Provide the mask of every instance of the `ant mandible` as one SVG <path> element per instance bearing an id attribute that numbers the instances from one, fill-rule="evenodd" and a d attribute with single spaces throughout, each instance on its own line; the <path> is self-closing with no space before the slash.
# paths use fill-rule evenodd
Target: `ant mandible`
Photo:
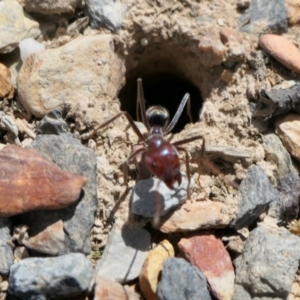
<path id="1" fill-rule="evenodd" d="M 188 106 L 190 95 L 186 92 L 171 122 L 169 124 L 169 113 L 166 108 L 159 106 L 151 106 L 146 111 L 145 102 L 142 84 L 142 79 L 137 79 L 137 118 L 139 115 L 139 107 L 142 120 L 148 132 L 148 136 L 145 138 L 131 117 L 128 112 L 121 112 L 95 128 L 93 132 L 106 126 L 124 114 L 132 128 L 139 138 L 142 146 L 128 157 L 124 163 L 124 181 L 127 186 L 127 166 L 133 158 L 140 154 L 144 153 L 145 160 L 145 164 L 152 174 L 158 177 L 162 181 L 171 189 L 175 189 L 175 182 L 180 186 L 182 179 L 180 168 L 180 162 L 178 152 L 183 152 L 185 155 L 186 173 L 188 182 L 187 187 L 187 197 L 190 198 L 190 180 L 189 157 L 187 150 L 180 146 L 199 139 L 203 140 L 200 152 L 200 157 L 204 157 L 205 145 L 205 139 L 202 135 L 198 135 L 172 143 L 168 142 L 165 138 L 166 135 L 170 133 L 178 121 L 188 100 Z M 158 210 L 156 214 L 160 214 Z M 156 220 L 159 216 L 155 216 Z"/>

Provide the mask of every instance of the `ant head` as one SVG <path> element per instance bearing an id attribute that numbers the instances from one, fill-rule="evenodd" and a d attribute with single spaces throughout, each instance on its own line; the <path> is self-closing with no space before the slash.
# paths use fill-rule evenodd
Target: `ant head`
<path id="1" fill-rule="evenodd" d="M 169 113 L 166 108 L 165 108 L 161 106 L 151 106 L 153 107 L 149 107 L 146 112 L 146 116 L 148 120 L 150 127 L 158 126 L 164 129 L 166 128 L 169 122 Z"/>

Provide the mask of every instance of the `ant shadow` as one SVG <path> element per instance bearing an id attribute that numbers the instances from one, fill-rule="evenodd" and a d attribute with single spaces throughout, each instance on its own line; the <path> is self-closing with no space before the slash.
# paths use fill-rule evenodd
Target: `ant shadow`
<path id="1" fill-rule="evenodd" d="M 154 217 L 158 207 L 159 209 L 159 215 L 162 216 L 179 205 L 183 203 L 187 200 L 187 189 L 188 181 L 186 177 L 185 173 L 182 172 L 182 184 L 173 190 L 168 188 L 165 183 L 156 177 L 152 177 L 148 179 L 138 181 L 133 190 L 131 200 L 131 213 L 142 216 L 147 217 Z M 191 180 L 191 184 L 190 188 L 193 187 L 194 181 Z"/>

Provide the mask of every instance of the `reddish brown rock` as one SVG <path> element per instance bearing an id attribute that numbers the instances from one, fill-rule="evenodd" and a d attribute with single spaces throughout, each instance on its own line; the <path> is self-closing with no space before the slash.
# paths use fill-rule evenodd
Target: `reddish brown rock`
<path id="1" fill-rule="evenodd" d="M 224 60 L 225 62 L 225 57 L 227 52 L 227 48 L 225 47 L 221 41 L 219 32 L 218 28 L 212 27 L 207 30 L 205 36 L 200 39 L 198 47 L 201 52 L 202 52 L 201 61 L 202 64 L 207 67 L 210 67 L 221 64 Z"/>
<path id="2" fill-rule="evenodd" d="M 289 40 L 284 37 L 273 34 L 266 34 L 261 37 L 259 43 L 263 50 L 264 50 L 289 69 L 295 72 L 300 73 L 300 54 L 299 50 L 292 41 Z"/>
<path id="3" fill-rule="evenodd" d="M 277 135 L 282 139 L 283 144 L 290 154 L 294 157 L 299 161 L 300 161 L 300 116 L 297 114 L 290 114 L 278 119 L 275 124 L 276 130 Z"/>
<path id="4" fill-rule="evenodd" d="M 9 99 L 13 97 L 14 91 L 14 89 L 11 83 L 11 74 L 9 69 L 4 65 L 0 63 L 0 99 L 5 97 L 9 98 Z"/>
<path id="5" fill-rule="evenodd" d="M 201 234 L 192 236 L 189 238 L 182 238 L 178 244 L 179 248 L 187 259 L 193 264 L 200 268 L 206 277 L 213 293 L 218 299 L 226 300 L 230 300 L 232 297 L 234 289 L 234 271 L 231 259 L 222 242 L 213 235 Z"/>
<path id="6" fill-rule="evenodd" d="M 230 28 L 226 27 L 225 27 L 221 29 L 220 34 L 221 40 L 224 45 L 225 45 L 229 42 L 239 42 L 237 43 L 242 44 L 243 40 L 240 34 L 234 30 Z"/>
<path id="7" fill-rule="evenodd" d="M 161 272 L 163 268 L 163 264 L 166 259 L 170 257 L 174 257 L 174 249 L 171 243 L 167 240 L 164 240 L 158 244 L 157 247 L 152 250 L 150 250 L 144 263 L 139 277 L 140 287 L 144 296 L 148 300 L 156 300 L 158 299 L 156 295 L 157 287 L 158 282 L 161 275 Z"/>
<path id="8" fill-rule="evenodd" d="M 63 251 L 65 242 L 65 235 L 63 227 L 63 222 L 64 221 L 60 220 L 55 223 L 47 227 L 41 232 L 34 236 L 29 238 L 26 234 L 19 242 L 28 248 L 39 252 L 48 254 L 53 255 L 57 255 Z"/>
<path id="9" fill-rule="evenodd" d="M 43 158 L 36 150 L 19 148 L 13 145 L 6 145 L 0 152 L 0 193 L 1 197 L 0 206 L 0 217 L 6 217 L 34 210 L 47 210 L 64 208 L 77 201 L 78 201 L 82 188 L 87 181 L 86 177 L 78 175 L 74 175 L 60 169 L 59 167 Z"/>
<path id="10" fill-rule="evenodd" d="M 171 212 L 162 217 L 159 224 L 159 230 L 165 233 L 176 232 L 193 231 L 198 229 L 213 228 L 221 228 L 227 226 L 230 222 L 230 218 L 228 214 L 226 214 L 226 205 L 222 203 L 218 202 L 208 201 L 203 202 L 185 203 L 180 208 L 173 212 Z"/>
<path id="11" fill-rule="evenodd" d="M 139 300 L 140 298 L 137 294 L 130 290 L 129 288 L 125 287 L 118 283 L 101 276 L 97 275 L 95 281 L 95 292 L 93 300 Z"/>

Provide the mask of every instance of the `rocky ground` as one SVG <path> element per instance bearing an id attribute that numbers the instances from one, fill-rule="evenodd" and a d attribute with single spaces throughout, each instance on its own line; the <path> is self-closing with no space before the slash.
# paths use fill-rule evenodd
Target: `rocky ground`
<path id="1" fill-rule="evenodd" d="M 299 48 L 300 1 L 296 0 L 234 0 L 225 1 L 161 0 L 154 1 L 132 0 L 105 1 L 89 0 L 48 1 L 0 0 L 0 7 L 0 218 L 0 283 L 1 299 L 190 299 L 300 299 L 299 261 L 300 257 L 299 220 L 300 101 L 299 92 L 300 55 Z M 128 187 L 124 181 L 123 164 L 133 151 L 137 150 L 139 140 L 125 115 L 100 128 L 101 124 L 121 111 L 126 111 L 137 121 L 136 110 L 137 78 L 142 78 L 147 107 L 161 105 L 174 115 L 185 93 L 190 93 L 192 121 L 185 110 L 171 134 L 166 137 L 171 143 L 201 135 L 205 140 L 205 157 L 200 156 L 203 138 L 184 144 L 189 161 L 187 170 L 185 152 L 180 152 L 183 182 L 174 191 L 150 175 L 141 157 L 137 156 L 128 166 Z M 158 224 L 153 224 L 158 195 L 162 202 Z M 189 200 L 187 194 L 188 170 L 191 174 Z M 148 132 L 141 122 L 135 122 L 142 133 Z"/>

